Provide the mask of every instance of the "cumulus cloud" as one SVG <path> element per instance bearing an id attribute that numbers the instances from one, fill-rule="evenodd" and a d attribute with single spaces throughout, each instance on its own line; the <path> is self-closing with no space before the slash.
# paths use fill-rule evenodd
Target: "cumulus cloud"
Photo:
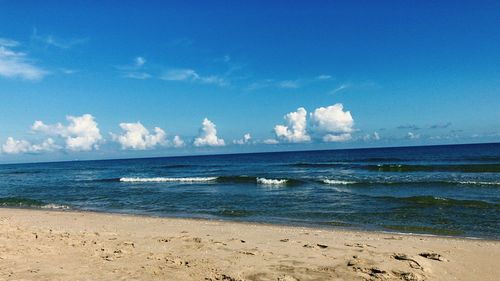
<path id="1" fill-rule="evenodd" d="M 274 129 L 277 139 L 292 143 L 307 142 L 311 140 L 311 134 L 314 138 L 321 139 L 326 142 L 338 142 L 350 140 L 354 131 L 354 121 L 350 112 L 343 110 L 343 105 L 339 103 L 331 106 L 316 108 L 310 115 L 310 128 L 308 132 L 308 128 L 307 112 L 303 107 L 299 108 L 295 112 L 291 112 L 284 116 L 286 123 L 285 125 L 276 125 Z"/>
<path id="2" fill-rule="evenodd" d="M 112 134 L 113 140 L 121 144 L 122 149 L 142 150 L 151 149 L 159 145 L 166 145 L 166 139 L 165 141 L 166 134 L 161 128 L 157 127 L 154 128 L 154 134 L 150 133 L 139 121 L 135 123 L 121 123 L 119 125 L 124 132 L 122 135 L 116 135 Z"/>
<path id="3" fill-rule="evenodd" d="M 99 143 L 103 140 L 98 125 L 95 121 L 93 116 L 89 114 L 85 114 L 81 116 L 67 116 L 66 118 L 69 123 L 66 127 L 60 123 L 53 125 L 47 125 L 41 121 L 35 121 L 31 129 L 35 132 L 39 132 L 64 138 L 66 143 L 66 148 L 73 151 L 86 151 L 99 148 Z"/>
<path id="4" fill-rule="evenodd" d="M 296 112 L 291 112 L 285 115 L 284 118 L 286 122 L 286 125 L 276 125 L 274 129 L 277 138 L 293 143 L 306 142 L 311 140 L 310 136 L 306 133 L 307 121 L 307 111 L 303 107 L 299 107 Z"/>
<path id="5" fill-rule="evenodd" d="M 45 141 L 39 144 L 32 144 L 25 140 L 17 140 L 11 137 L 10 136 L 2 146 L 2 152 L 7 154 L 30 153 L 39 153 L 47 151 L 52 151 L 59 148 L 55 143 L 55 141 L 51 138 L 46 139 Z"/>
<path id="6" fill-rule="evenodd" d="M 216 125 L 212 122 L 209 119 L 205 118 L 202 123 L 202 128 L 200 129 L 200 133 L 198 137 L 196 138 L 195 139 L 193 144 L 196 146 L 224 146 L 225 144 L 224 140 L 220 138 L 218 138 L 217 134 Z"/>
<path id="7" fill-rule="evenodd" d="M 225 79 L 219 76 L 214 75 L 206 76 L 199 75 L 195 70 L 191 69 L 172 69 L 162 74 L 161 79 L 168 81 L 175 81 L 196 82 L 208 84 L 214 84 L 220 86 L 225 86 L 229 83 Z"/>
<path id="8" fill-rule="evenodd" d="M 35 81 L 41 79 L 48 74 L 48 72 L 36 66 L 32 62 L 28 57 L 26 53 L 20 52 L 12 49 L 16 47 L 20 44 L 18 42 L 10 39 L 0 38 L 0 76 L 8 78 L 18 78 Z"/>
<path id="9" fill-rule="evenodd" d="M 250 133 L 246 133 L 243 137 L 243 138 L 238 140 L 234 140 L 233 143 L 242 145 L 244 144 L 248 144 L 250 142 L 251 138 L 251 137 Z"/>
<path id="10" fill-rule="evenodd" d="M 351 139 L 351 134 L 353 131 L 354 121 L 350 112 L 350 111 L 343 111 L 343 105 L 339 103 L 326 107 L 320 107 L 310 114 L 311 120 L 312 128 L 316 133 L 325 134 L 322 139 L 326 142 L 339 142 Z"/>
<path id="11" fill-rule="evenodd" d="M 176 135 L 177 136 L 174 136 L 172 143 L 175 148 L 180 148 L 185 146 L 185 144 L 184 140 L 182 140 L 180 136 Z"/>

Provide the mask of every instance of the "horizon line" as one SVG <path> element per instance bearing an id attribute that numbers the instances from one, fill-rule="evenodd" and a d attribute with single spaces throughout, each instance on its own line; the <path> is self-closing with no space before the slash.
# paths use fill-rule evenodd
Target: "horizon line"
<path id="1" fill-rule="evenodd" d="M 442 144 L 420 145 L 392 146 L 367 147 L 349 148 L 327 149 L 296 150 L 272 151 L 251 152 L 239 153 L 225 153 L 203 154 L 185 155 L 163 156 L 146 157 L 126 158 L 110 158 L 106 159 L 76 160 L 47 161 L 35 162 L 6 163 L 0 163 L 0 166 L 9 165 L 43 164 L 60 163 L 80 162 L 105 161 L 132 160 L 158 159 L 163 158 L 189 158 L 217 156 L 243 155 L 266 154 L 275 154 L 296 152 L 297 153 L 311 152 L 328 151 L 341 151 L 358 150 L 381 149 L 409 148 L 422 147 L 456 146 L 467 145 L 477 145 L 500 144 L 500 142 L 481 142 L 479 143 L 462 143 Z"/>

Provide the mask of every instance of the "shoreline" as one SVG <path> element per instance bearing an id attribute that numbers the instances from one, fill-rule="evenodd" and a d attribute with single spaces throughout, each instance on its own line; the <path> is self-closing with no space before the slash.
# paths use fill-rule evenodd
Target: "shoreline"
<path id="1" fill-rule="evenodd" d="M 482 237 L 455 235 L 450 235 L 427 233 L 423 233 L 401 232 L 389 230 L 375 229 L 367 229 L 367 228 L 352 226 L 354 227 L 335 225 L 328 225 L 292 223 L 280 223 L 257 221 L 251 221 L 227 219 L 214 217 L 214 218 L 191 217 L 145 214 L 139 214 L 93 210 L 84 210 L 69 208 L 37 208 L 15 207 L 9 206 L 7 207 L 0 207 L 0 212 L 2 209 L 11 210 L 17 210 L 40 211 L 70 213 L 82 213 L 123 216 L 142 218 L 151 218 L 173 220 L 183 220 L 205 222 L 215 222 L 248 225 L 257 225 L 273 227 L 302 228 L 329 231 L 335 231 L 356 232 L 368 234 L 373 233 L 412 236 L 433 237 L 451 239 L 460 239 L 478 241 L 500 242 L 500 237 L 496 238 L 486 236 Z"/>
<path id="2" fill-rule="evenodd" d="M 500 241 L 387 232 L 322 228 L 187 218 L 172 218 L 72 210 L 0 208 L 0 280 L 118 280 L 229 280 L 466 280 L 494 280 L 500 273 L 495 263 L 500 259 Z"/>

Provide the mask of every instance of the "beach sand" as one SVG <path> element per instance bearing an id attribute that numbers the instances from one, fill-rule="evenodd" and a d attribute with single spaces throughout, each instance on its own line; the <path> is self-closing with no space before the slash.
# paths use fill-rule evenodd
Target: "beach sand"
<path id="1" fill-rule="evenodd" d="M 280 226 L 207 220 L 161 218 L 81 212 L 10 209 L 0 209 L 0 280 L 500 280 L 500 241 L 465 239 L 344 230 Z"/>

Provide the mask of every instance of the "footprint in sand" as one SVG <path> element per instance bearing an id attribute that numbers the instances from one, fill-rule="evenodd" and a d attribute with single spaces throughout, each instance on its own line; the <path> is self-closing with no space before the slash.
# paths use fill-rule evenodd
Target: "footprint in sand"
<path id="1" fill-rule="evenodd" d="M 303 247 L 306 248 L 318 248 L 323 249 L 328 248 L 328 246 L 323 244 L 314 244 L 316 245 L 308 244 L 304 244 Z"/>
<path id="2" fill-rule="evenodd" d="M 423 268 L 420 264 L 419 262 L 403 253 L 396 253 L 391 256 L 394 258 L 394 259 L 402 261 L 408 261 L 411 268 L 418 269 L 423 270 Z"/>
<path id="3" fill-rule="evenodd" d="M 428 259 L 440 261 L 449 261 L 442 256 L 442 255 L 435 253 L 428 252 L 424 252 L 419 254 L 421 256 Z"/>

